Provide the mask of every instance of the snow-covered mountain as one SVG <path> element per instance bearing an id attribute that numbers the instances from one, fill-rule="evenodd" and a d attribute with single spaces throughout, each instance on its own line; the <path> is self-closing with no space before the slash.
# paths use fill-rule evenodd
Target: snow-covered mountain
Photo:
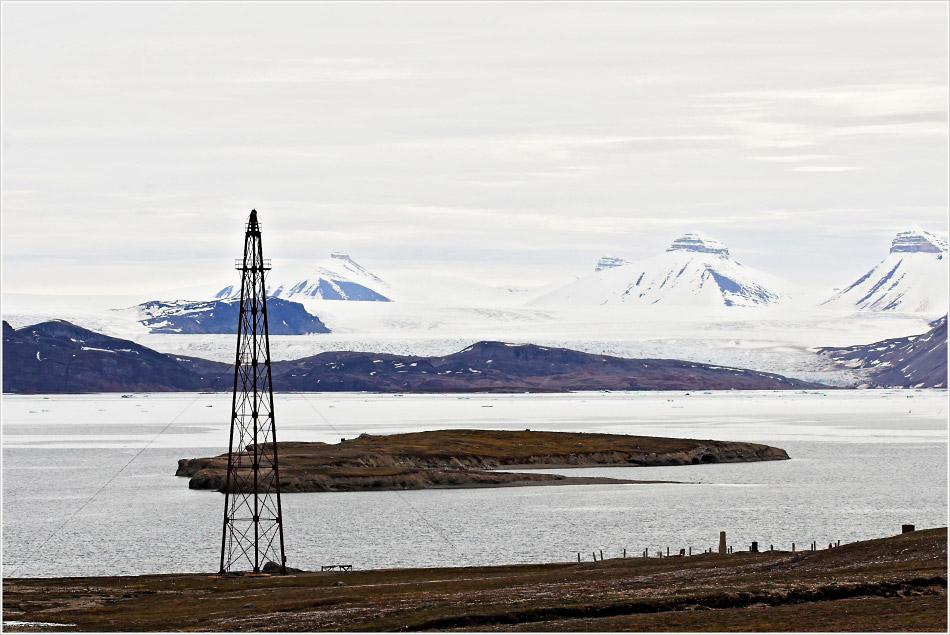
<path id="1" fill-rule="evenodd" d="M 337 300 L 389 302 L 389 285 L 381 279 L 357 263 L 346 254 L 332 253 L 330 258 L 317 264 L 306 277 L 280 283 L 270 281 L 267 286 L 267 296 L 290 300 Z M 230 285 L 217 292 L 215 299 L 236 298 L 240 296 L 240 286 Z"/>
<path id="2" fill-rule="evenodd" d="M 948 241 L 915 226 L 909 230 L 898 233 L 892 242 L 890 252 L 885 259 L 852 284 L 824 302 L 823 306 L 854 310 L 938 313 L 946 313 L 948 309 Z"/>
<path id="3" fill-rule="evenodd" d="M 641 261 L 614 263 L 620 259 L 602 258 L 593 274 L 581 278 L 534 300 L 530 304 L 539 306 L 619 304 L 642 305 L 675 305 L 699 307 L 746 307 L 776 304 L 786 297 L 785 283 L 777 278 L 746 267 L 732 259 L 727 248 L 720 242 L 698 233 L 688 233 L 676 239 L 665 253 Z"/>

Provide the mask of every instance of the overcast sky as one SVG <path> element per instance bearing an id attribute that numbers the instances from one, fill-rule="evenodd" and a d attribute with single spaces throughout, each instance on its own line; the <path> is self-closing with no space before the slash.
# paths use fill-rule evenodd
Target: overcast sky
<path id="1" fill-rule="evenodd" d="M 5 292 L 120 293 L 208 283 L 214 290 L 234 280 L 233 259 L 240 256 L 242 224 L 252 206 L 260 210 L 266 251 L 277 273 L 342 250 L 380 275 L 433 268 L 496 284 L 532 285 L 591 270 L 600 254 L 637 258 L 655 255 L 682 232 L 699 230 L 723 241 L 742 263 L 803 283 L 846 284 L 885 256 L 893 233 L 913 223 L 947 236 L 948 5 L 944 3 L 759 4 L 432 4 L 2 3 L 3 285 Z"/>

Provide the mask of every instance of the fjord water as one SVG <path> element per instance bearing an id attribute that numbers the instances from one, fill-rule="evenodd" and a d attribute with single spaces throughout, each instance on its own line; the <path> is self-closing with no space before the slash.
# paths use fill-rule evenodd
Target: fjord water
<path id="1" fill-rule="evenodd" d="M 450 428 L 521 429 L 620 433 L 758 442 L 787 449 L 791 461 L 654 468 L 587 468 L 555 471 L 567 474 L 677 481 L 681 483 L 303 494 L 282 496 L 289 565 L 309 570 L 328 564 L 353 564 L 355 568 L 478 565 L 575 560 L 602 549 L 605 557 L 691 547 L 694 551 L 716 546 L 720 529 L 737 551 L 757 540 L 761 548 L 800 548 L 893 535 L 907 522 L 920 528 L 947 525 L 947 394 L 945 390 L 827 391 L 823 392 L 587 393 L 544 395 L 420 395 L 298 394 L 276 396 L 278 439 L 334 442 L 363 433 L 388 433 Z M 3 576 L 35 577 L 216 571 L 224 510 L 221 493 L 188 490 L 187 479 L 174 476 L 177 460 L 226 451 L 230 394 L 180 394 L 5 396 L 3 402 Z"/>

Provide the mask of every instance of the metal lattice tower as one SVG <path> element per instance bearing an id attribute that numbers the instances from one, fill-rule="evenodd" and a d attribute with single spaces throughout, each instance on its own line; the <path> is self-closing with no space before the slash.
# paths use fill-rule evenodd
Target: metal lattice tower
<path id="1" fill-rule="evenodd" d="M 265 289 L 265 272 L 271 269 L 270 261 L 263 258 L 260 227 L 256 210 L 252 210 L 246 226 L 243 259 L 235 262 L 242 277 L 231 420 L 220 567 L 220 573 L 248 570 L 258 573 L 269 562 L 279 566 L 281 573 L 286 573 L 274 411 L 270 352 Z"/>

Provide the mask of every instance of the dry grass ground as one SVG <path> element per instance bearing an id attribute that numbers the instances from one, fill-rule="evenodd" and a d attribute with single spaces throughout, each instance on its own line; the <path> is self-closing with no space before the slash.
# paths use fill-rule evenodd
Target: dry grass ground
<path id="1" fill-rule="evenodd" d="M 661 631 L 947 631 L 947 529 L 940 528 L 844 545 L 834 549 L 793 554 L 785 552 L 682 557 L 613 559 L 599 562 L 446 569 L 404 569 L 302 574 L 283 577 L 222 577 L 205 574 L 98 578 L 26 579 L 4 580 L 3 613 L 5 630 L 156 631 L 313 631 L 317 630 L 392 631 L 396 630 Z M 9 620 L 61 624 L 65 626 L 12 626 Z"/>

